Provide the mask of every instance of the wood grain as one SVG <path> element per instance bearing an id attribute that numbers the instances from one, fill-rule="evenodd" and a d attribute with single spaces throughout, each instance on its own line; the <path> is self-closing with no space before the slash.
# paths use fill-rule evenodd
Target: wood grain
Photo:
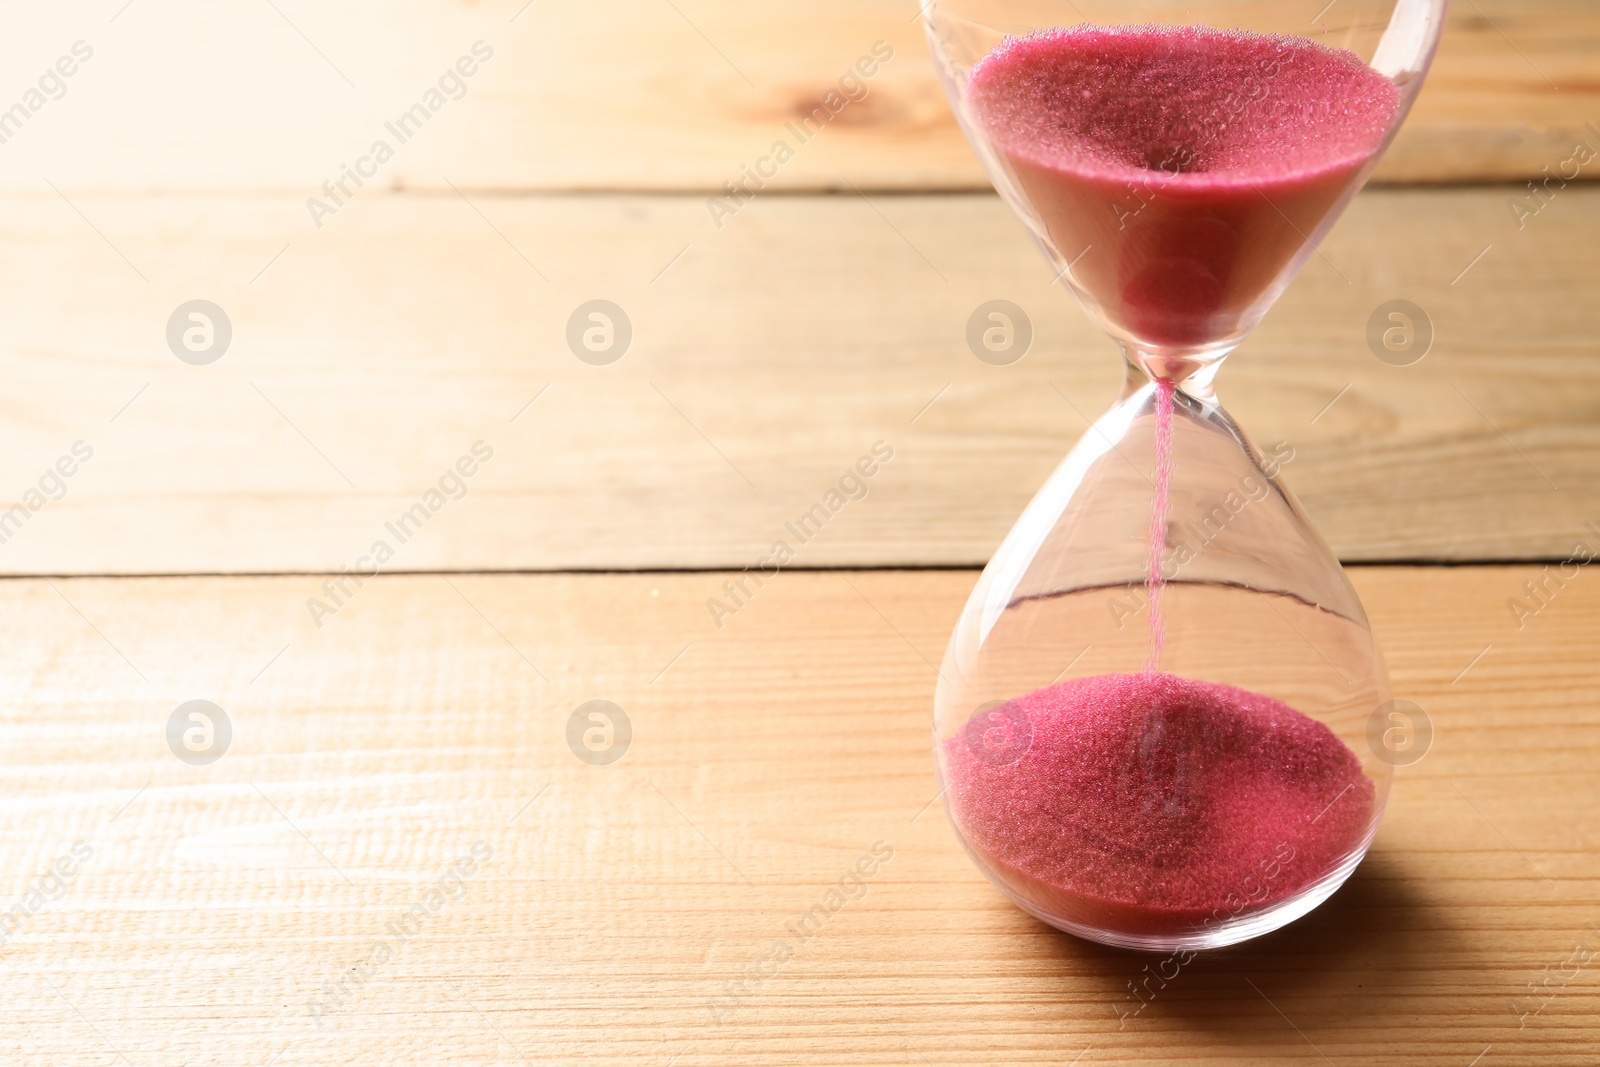
<path id="1" fill-rule="evenodd" d="M 7 107 L 78 40 L 94 50 L 60 98 L 44 104 L 0 151 L 0 189 L 41 190 L 45 179 L 65 189 L 147 191 L 273 189 L 309 198 L 386 136 L 397 152 L 371 179 L 381 188 L 716 190 L 770 150 L 789 122 L 810 112 L 877 40 L 895 49 L 864 100 L 848 108 L 779 172 L 775 186 L 791 190 L 988 188 L 943 99 L 911 0 L 789 0 L 752 5 L 723 0 L 683 0 L 677 3 L 373 0 L 333 5 L 194 0 L 128 6 L 121 0 L 42 7 L 8 27 L 0 58 L 15 73 Z M 1600 84 L 1593 76 L 1600 16 L 1588 0 L 1475 0 L 1455 5 L 1434 71 L 1378 178 L 1406 182 L 1521 180 L 1568 159 L 1576 139 L 1600 149 Z M 447 103 L 403 146 L 384 130 L 480 39 L 495 53 Z"/>
<path id="2" fill-rule="evenodd" d="M 0 239 L 17 252 L 0 263 L 0 368 L 5 376 L 0 512 L 25 494 L 80 439 L 95 456 L 0 549 L 6 573 L 334 571 L 351 566 L 480 439 L 495 455 L 387 566 L 393 570 L 738 567 L 754 563 L 879 440 L 895 452 L 868 488 L 799 553 L 798 567 L 982 563 L 1068 448 L 1116 395 L 1119 361 L 992 196 L 763 198 L 717 231 L 694 197 L 463 198 L 452 194 L 361 199 L 317 232 L 290 198 L 77 196 L 74 209 L 54 196 L 0 199 Z M 1276 309 L 1220 376 L 1220 396 L 1258 441 L 1294 447 L 1285 475 L 1328 540 L 1347 560 L 1561 558 L 1600 511 L 1600 306 L 1573 293 L 1600 270 L 1600 190 L 1567 189 L 1519 232 L 1501 190 L 1388 190 L 1365 193 Z M 1032 351 L 1010 367 L 980 363 L 964 339 L 969 315 L 998 296 L 1022 305 L 1036 326 Z M 1387 366 L 1368 350 L 1367 325 L 1379 305 L 1399 297 L 1419 303 L 1434 324 L 1433 349 L 1414 367 Z M 173 309 L 196 296 L 221 304 L 233 323 L 232 347 L 209 367 L 180 363 L 164 338 Z M 619 363 L 592 367 L 566 347 L 568 318 L 594 297 L 624 306 L 635 336 Z"/>
<path id="3" fill-rule="evenodd" d="M 973 572 L 787 574 L 716 630 L 703 608 L 722 575 L 387 577 L 368 584 L 317 629 L 303 609 L 318 577 L 9 581 L 1 584 L 7 761 L 0 773 L 0 900 L 7 908 L 80 840 L 93 856 L 0 947 L 10 1010 L 0 1017 L 0 1046 L 18 1067 L 135 1063 L 331 1063 L 1024 1064 L 1113 1063 L 1438 1065 L 1538 1064 L 1577 1067 L 1600 1056 L 1600 1002 L 1592 964 L 1552 984 L 1545 1010 L 1520 1019 L 1511 1003 L 1600 933 L 1600 665 L 1600 588 L 1586 570 L 1518 632 L 1504 606 L 1535 568 L 1359 569 L 1354 572 L 1402 694 L 1431 715 L 1437 740 L 1423 761 L 1401 771 L 1377 845 L 1352 882 L 1318 911 L 1274 936 L 1198 959 L 1136 1016 L 1126 988 L 1154 958 L 1098 948 L 1049 931 L 1007 905 L 963 855 L 938 808 L 927 741 L 934 668 Z M 718 1024 L 707 1005 L 878 841 L 894 849 L 866 889 Z M 599 697 L 623 706 L 634 730 L 624 758 L 608 767 L 580 764 L 563 739 L 574 706 Z M 175 760 L 163 733 L 177 703 L 200 697 L 225 708 L 234 738 L 218 762 L 194 767 Z M 387 930 L 480 840 L 493 854 L 403 943 Z M 382 940 L 395 954 L 369 974 L 348 976 Z"/>
<path id="4" fill-rule="evenodd" d="M 1577 945 L 1600 947 L 1600 597 L 1586 568 L 1519 626 L 1509 607 L 1539 567 L 1356 568 L 1399 695 L 1423 705 L 1438 730 L 1428 758 L 1400 773 L 1375 850 L 1337 897 L 1284 932 L 1197 960 L 1137 1015 L 1128 988 L 1151 960 L 1056 935 L 1008 906 L 966 859 L 939 811 L 927 745 L 934 667 L 975 571 L 790 571 L 718 625 L 706 606 L 728 574 L 400 574 L 394 572 L 745 567 L 879 442 L 894 455 L 794 561 L 797 568 L 975 565 L 986 559 L 1028 498 L 1118 387 L 1117 356 L 1059 288 L 987 185 L 949 116 L 909 2 L 637 3 L 101 0 L 35 7 L 0 36 L 10 104 L 79 40 L 94 56 L 0 148 L 0 435 L 0 574 L 59 576 L 0 580 L 0 811 L 0 1061 L 25 1067 L 131 1064 L 1089 1064 L 1592 1065 L 1600 1056 L 1595 963 L 1561 976 Z M 1293 445 L 1285 476 L 1337 551 L 1355 561 L 1563 559 L 1600 519 L 1600 310 L 1584 288 L 1600 271 L 1600 189 L 1566 188 L 1519 228 L 1509 187 L 1368 192 L 1220 381 L 1222 398 L 1259 440 Z M 1521 180 L 1600 140 L 1600 13 L 1582 0 L 1472 0 L 1456 5 L 1435 72 L 1379 177 L 1396 183 Z M 705 203 L 880 39 L 896 50 L 866 97 L 809 142 L 766 194 L 717 227 Z M 311 216 L 314 197 L 480 40 L 494 50 L 452 99 L 330 215 Z M 893 850 L 865 890 L 736 1004 L 727 990 L 873 846 Z M 1024 306 L 1037 338 L 1020 363 L 990 367 L 967 350 L 967 317 L 995 297 Z M 1414 367 L 1388 367 L 1367 350 L 1369 319 L 1395 298 L 1421 305 L 1436 336 Z M 568 747 L 573 709 L 599 698 L 626 708 L 633 738 L 619 763 L 588 767 Z M 567 347 L 574 309 L 598 298 L 624 307 L 634 335 L 620 362 L 590 366 Z M 200 298 L 226 309 L 233 341 L 215 364 L 180 363 L 166 337 L 175 308 Z M 216 763 L 184 763 L 167 738 L 178 705 L 200 698 L 224 707 L 233 736 Z M 396 550 L 382 577 L 358 580 L 380 538 Z"/>

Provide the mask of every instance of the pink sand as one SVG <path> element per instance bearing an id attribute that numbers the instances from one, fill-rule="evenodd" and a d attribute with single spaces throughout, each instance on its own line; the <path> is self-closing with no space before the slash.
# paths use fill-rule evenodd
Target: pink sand
<path id="1" fill-rule="evenodd" d="M 1362 842 L 1370 822 L 1376 792 L 1354 753 L 1326 726 L 1273 699 L 1237 688 L 1148 673 L 1100 675 L 1053 685 L 989 712 L 987 722 L 1003 729 L 962 731 L 944 742 L 949 804 L 971 847 L 1008 888 L 1043 911 L 1086 925 L 1134 934 L 1183 934 L 1284 899 L 1322 879 Z"/>
<path id="2" fill-rule="evenodd" d="M 1166 549 L 1166 529 L 1170 511 L 1170 490 L 1173 473 L 1173 449 L 1174 383 L 1164 379 L 1156 382 L 1155 408 L 1156 420 L 1154 442 L 1155 464 L 1155 480 L 1146 566 L 1146 578 L 1150 648 L 1147 673 L 1159 670 L 1165 639 L 1165 626 L 1162 604 L 1165 581 L 1161 563 Z"/>
<path id="3" fill-rule="evenodd" d="M 1185 27 L 1082 27 L 1009 39 L 973 67 L 967 96 L 979 125 L 1012 169 L 1056 246 L 1069 260 L 1081 255 L 1072 275 L 1117 322 L 1147 344 L 1181 347 L 1231 336 L 1358 177 L 1383 142 L 1399 107 L 1399 89 L 1351 52 L 1331 50 L 1305 39 Z"/>

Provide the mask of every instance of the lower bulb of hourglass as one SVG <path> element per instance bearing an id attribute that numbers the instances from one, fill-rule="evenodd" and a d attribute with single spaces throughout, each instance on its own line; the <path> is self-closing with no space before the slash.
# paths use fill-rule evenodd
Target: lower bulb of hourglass
<path id="1" fill-rule="evenodd" d="M 1121 401 L 1090 430 L 1028 507 L 984 572 L 965 607 L 945 658 L 936 702 L 935 754 L 950 820 L 976 863 L 1020 908 L 1061 929 L 1104 943 L 1151 949 L 1217 947 L 1268 932 L 1316 907 L 1350 875 L 1369 846 L 1385 803 L 1391 767 L 1366 745 L 1368 720 L 1389 697 L 1385 670 L 1360 603 L 1336 559 L 1308 525 L 1281 478 L 1295 453 L 1288 442 L 1258 451 L 1217 404 L 1168 390 L 1170 422 L 1162 418 L 1162 388 L 1135 372 Z M 1169 478 L 1162 477 L 1157 452 L 1170 456 Z"/>

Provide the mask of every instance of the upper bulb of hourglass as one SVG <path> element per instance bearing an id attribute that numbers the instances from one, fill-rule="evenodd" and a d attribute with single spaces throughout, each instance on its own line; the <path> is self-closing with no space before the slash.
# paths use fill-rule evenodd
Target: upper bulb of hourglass
<path id="1" fill-rule="evenodd" d="M 1211 372 L 1263 315 L 1369 171 L 1409 105 L 1436 42 L 1444 0 L 1346 0 L 1307 27 L 1304 4 L 933 0 L 927 25 L 959 118 L 996 182 L 1088 311 L 1118 340 L 1129 363 L 1123 396 L 1085 435 L 1025 511 L 983 571 L 950 639 L 935 699 L 935 758 L 951 823 L 975 862 L 1019 907 L 1057 927 L 1099 941 L 1147 949 L 1216 947 L 1267 932 L 1318 906 L 1354 871 L 1376 834 L 1392 772 L 1387 750 L 1369 740 L 1390 698 L 1386 670 L 1358 598 L 1339 562 L 1308 524 L 1282 476 L 1297 455 L 1292 441 L 1256 446 L 1210 393 Z"/>
<path id="2" fill-rule="evenodd" d="M 1443 2 L 1351 2 L 1311 23 L 1304 4 L 1004 3 L 987 0 L 937 0 L 927 22 L 957 113 L 993 177 L 1089 312 L 1161 377 L 1181 377 L 1231 351 L 1265 313 L 1369 171 L 1408 107 L 1430 55 Z M 1207 8 L 1217 8 L 1218 22 L 1206 24 Z"/>

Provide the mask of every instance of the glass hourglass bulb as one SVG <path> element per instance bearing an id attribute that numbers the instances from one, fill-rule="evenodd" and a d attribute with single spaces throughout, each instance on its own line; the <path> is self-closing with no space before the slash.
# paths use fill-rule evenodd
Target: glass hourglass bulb
<path id="1" fill-rule="evenodd" d="M 959 120 L 999 188 L 1085 308 L 1121 346 L 1128 368 L 1123 391 L 1037 494 L 983 572 L 951 637 L 935 701 L 935 759 L 952 825 L 976 863 L 1018 906 L 1055 927 L 1101 942 L 1147 949 L 1220 947 L 1276 929 L 1324 901 L 1358 866 L 1379 826 L 1392 768 L 1365 744 L 1368 719 L 1389 697 L 1385 667 L 1354 589 L 1279 477 L 1293 448 L 1258 449 L 1217 402 L 1211 385 L 1221 361 L 1263 316 L 1360 185 L 1408 110 L 1436 46 L 1445 0 L 1343 0 L 1314 18 L 1305 4 L 1247 0 L 1215 3 L 934 0 L 925 11 L 934 54 Z"/>

